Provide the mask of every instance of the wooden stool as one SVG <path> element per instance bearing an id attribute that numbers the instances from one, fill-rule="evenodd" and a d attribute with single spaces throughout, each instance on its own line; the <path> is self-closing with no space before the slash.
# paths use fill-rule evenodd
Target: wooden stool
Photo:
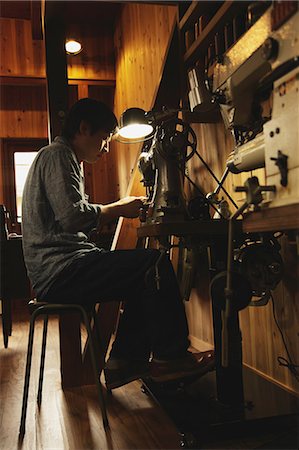
<path id="1" fill-rule="evenodd" d="M 20 438 L 24 438 L 27 408 L 30 377 L 33 345 L 35 321 L 38 316 L 44 316 L 43 333 L 41 354 L 39 380 L 37 400 L 39 407 L 41 403 L 45 357 L 48 322 L 48 315 L 59 315 L 66 312 L 79 312 L 86 329 L 88 337 L 88 344 L 90 352 L 92 367 L 94 373 L 95 383 L 97 387 L 99 403 L 102 415 L 104 428 L 108 428 L 109 424 L 107 414 L 100 377 L 101 372 L 98 366 L 96 356 L 91 328 L 89 319 L 85 310 L 80 304 L 51 304 L 43 302 L 40 302 L 35 299 L 30 301 L 28 305 L 31 314 L 27 353 L 26 368 L 23 395 L 22 410 L 19 434 Z"/>

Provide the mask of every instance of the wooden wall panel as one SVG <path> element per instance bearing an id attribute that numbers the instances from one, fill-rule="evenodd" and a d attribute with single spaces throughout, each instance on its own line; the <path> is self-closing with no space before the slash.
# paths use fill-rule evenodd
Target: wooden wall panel
<path id="1" fill-rule="evenodd" d="M 0 57 L 1 61 L 0 70 L 0 75 L 7 76 L 22 76 L 45 77 L 45 68 L 44 45 L 43 41 L 33 41 L 31 33 L 31 21 L 27 20 L 0 18 L 0 36 L 1 40 Z"/>
<path id="2" fill-rule="evenodd" d="M 68 37 L 77 37 L 82 44 L 83 50 L 80 54 L 73 56 L 67 55 L 68 71 L 68 79 L 83 79 L 106 80 L 115 80 L 114 48 L 113 41 L 113 29 L 108 30 L 104 30 L 98 25 L 86 26 L 72 25 L 68 31 Z"/>
<path id="3" fill-rule="evenodd" d="M 32 40 L 31 27 L 31 20 L 0 18 L 0 37 L 1 41 L 0 54 L 0 76 L 45 77 L 45 61 L 44 42 L 40 40 Z M 78 55 L 74 56 L 68 56 L 68 78 L 72 79 L 111 80 L 115 80 L 114 62 L 113 29 L 102 31 L 99 26 L 85 26 L 73 25 L 70 29 L 70 33 L 82 41 L 84 51 Z"/>
<path id="4" fill-rule="evenodd" d="M 110 149 L 109 153 L 103 154 L 100 159 L 100 160 L 93 164 L 84 163 L 85 173 L 85 179 L 89 177 L 90 178 L 92 195 L 91 201 L 102 204 L 110 203 L 118 199 L 118 183 L 117 176 L 116 161 L 113 156 L 114 152 L 115 143 L 114 141 L 110 143 Z M 96 86 L 89 86 L 87 93 L 89 97 L 96 99 L 105 103 L 113 109 L 114 97 L 114 87 Z"/>
<path id="5" fill-rule="evenodd" d="M 125 4 L 115 32 L 116 68 L 115 112 L 118 118 L 125 109 L 136 106 L 147 110 L 151 109 L 160 82 L 166 50 L 169 44 L 169 40 L 175 19 L 176 7 L 144 4 Z M 137 155 L 141 146 L 137 144 L 132 145 L 117 143 L 115 154 L 118 164 L 118 176 L 120 187 L 120 196 L 125 195 L 131 174 L 135 166 Z"/>
<path id="6" fill-rule="evenodd" d="M 46 92 L 44 86 L 0 86 L 1 109 L 0 110 L 0 137 L 22 137 L 26 138 L 35 137 L 47 137 L 47 122 L 46 99 Z"/>
<path id="7" fill-rule="evenodd" d="M 80 97 L 90 96 L 101 100 L 113 107 L 114 83 L 115 78 L 114 57 L 113 28 L 99 28 L 98 24 L 88 25 L 83 26 L 75 25 L 68 25 L 68 36 L 78 37 L 82 40 L 83 50 L 81 54 L 74 56 L 68 56 L 68 78 L 82 80 L 78 90 L 75 86 L 69 86 L 69 95 L 70 105 Z M 34 85 L 34 79 L 31 86 L 2 85 L 0 95 L 0 137 L 28 138 L 33 137 L 47 137 L 48 131 L 47 118 L 46 95 L 45 85 Z M 32 40 L 30 20 L 0 18 L 0 36 L 1 40 L 0 57 L 0 75 L 4 77 L 40 78 L 45 77 L 45 67 L 44 42 Z M 89 169 L 94 201 L 107 203 L 116 199 L 118 195 L 118 187 L 115 174 L 116 159 L 103 156 L 102 163 Z M 101 87 L 87 85 L 100 80 L 108 81 L 111 86 Z M 109 187 L 102 188 L 108 179 L 110 183 Z"/>
<path id="8" fill-rule="evenodd" d="M 211 303 L 209 295 L 209 275 L 207 258 L 203 252 L 198 263 L 198 272 L 196 275 L 196 288 L 192 290 L 190 300 L 186 304 L 186 308 L 190 331 L 191 343 L 196 346 L 202 342 L 213 345 L 213 333 Z M 197 135 L 197 150 L 210 167 L 217 177 L 220 178 L 224 170 L 227 157 L 231 150 L 233 142 L 229 133 L 225 131 L 223 122 L 212 124 L 190 124 Z M 188 168 L 189 176 L 204 193 L 212 192 L 216 187 L 216 183 L 196 155 L 188 162 Z M 198 194 L 195 189 L 186 181 L 186 191 L 189 199 Z M 224 186 L 228 191 L 232 191 L 232 185 L 237 181 L 231 176 L 229 176 Z"/>

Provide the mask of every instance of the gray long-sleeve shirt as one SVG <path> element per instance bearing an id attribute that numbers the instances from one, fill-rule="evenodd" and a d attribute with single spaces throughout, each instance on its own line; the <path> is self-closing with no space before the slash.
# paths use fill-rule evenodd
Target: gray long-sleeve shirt
<path id="1" fill-rule="evenodd" d="M 48 290 L 60 272 L 74 260 L 83 256 L 88 252 L 95 251 L 100 251 L 94 244 L 88 241 L 88 233 L 97 226 L 99 221 L 101 212 L 100 205 L 89 203 L 84 188 L 84 180 L 81 167 L 68 141 L 62 137 L 56 137 L 53 143 L 41 149 L 38 153 L 31 167 L 24 187 L 22 203 L 22 229 L 24 258 L 29 277 L 36 295 L 41 298 Z"/>

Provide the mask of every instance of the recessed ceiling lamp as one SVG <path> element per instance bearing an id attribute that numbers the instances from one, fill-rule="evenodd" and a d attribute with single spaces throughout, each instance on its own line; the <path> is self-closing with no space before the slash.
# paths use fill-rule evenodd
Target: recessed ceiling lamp
<path id="1" fill-rule="evenodd" d="M 73 39 L 69 39 L 71 40 L 67 40 L 65 44 L 66 53 L 70 55 L 75 55 L 79 54 L 82 50 L 82 46 L 81 43 Z"/>

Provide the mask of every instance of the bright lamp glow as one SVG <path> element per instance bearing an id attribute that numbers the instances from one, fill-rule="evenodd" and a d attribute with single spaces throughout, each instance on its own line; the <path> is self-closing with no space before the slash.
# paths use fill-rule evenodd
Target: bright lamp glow
<path id="1" fill-rule="evenodd" d="M 149 123 L 149 119 L 143 109 L 135 107 L 127 109 L 121 116 L 119 123 L 120 123 L 118 133 L 119 136 L 128 139 L 140 139 L 144 138 L 153 132 L 153 126 Z"/>
<path id="2" fill-rule="evenodd" d="M 121 128 L 118 133 L 121 137 L 128 139 L 136 139 L 145 137 L 149 135 L 153 131 L 153 127 L 151 125 L 147 124 L 141 124 L 135 123 L 137 124 L 131 124 Z"/>
<path id="3" fill-rule="evenodd" d="M 80 42 L 73 40 L 68 40 L 65 45 L 65 47 L 67 54 L 74 55 L 75 55 L 81 52 L 82 48 L 82 46 Z"/>

